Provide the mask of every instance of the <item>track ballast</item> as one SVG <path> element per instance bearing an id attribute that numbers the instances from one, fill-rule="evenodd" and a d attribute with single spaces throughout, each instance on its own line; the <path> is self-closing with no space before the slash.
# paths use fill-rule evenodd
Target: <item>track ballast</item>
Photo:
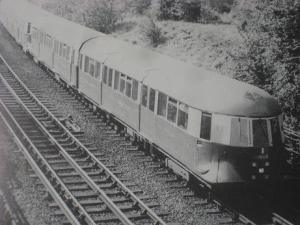
<path id="1" fill-rule="evenodd" d="M 126 186 L 116 175 L 119 172 L 110 169 L 101 162 L 101 154 L 97 155 L 97 149 L 89 143 L 84 143 L 84 138 L 81 132 L 72 132 L 65 128 L 62 124 L 31 92 L 14 73 L 5 62 L 2 57 L 0 61 L 1 85 L 1 113 L 11 128 L 31 165 L 40 178 L 43 177 L 42 182 L 72 224 L 90 224 L 109 223 L 116 224 L 120 223 L 127 224 L 143 223 L 156 224 L 165 224 L 163 221 L 150 207 L 157 207 L 156 203 L 151 202 L 151 198 L 147 199 L 141 190 L 131 191 Z M 140 200 L 140 198 L 148 202 L 148 206 Z M 135 194 L 140 194 L 139 199 Z"/>

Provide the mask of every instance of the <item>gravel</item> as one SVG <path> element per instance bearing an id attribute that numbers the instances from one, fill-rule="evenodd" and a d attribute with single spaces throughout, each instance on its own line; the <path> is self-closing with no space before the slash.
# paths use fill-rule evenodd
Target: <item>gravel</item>
<path id="1" fill-rule="evenodd" d="M 45 194 L 44 190 L 41 186 L 37 185 L 34 178 L 30 178 L 30 172 L 23 156 L 19 153 L 14 153 L 20 149 L 14 142 L 5 125 L 0 117 L 0 160 L 1 168 L 3 169 L 4 160 L 10 160 L 14 161 L 16 165 L 16 175 L 18 182 L 13 182 L 15 183 L 14 187 L 10 186 L 17 202 L 22 210 L 26 218 L 31 225 L 57 225 L 61 224 L 59 219 L 52 216 L 51 215 L 52 210 L 48 206 L 47 201 L 44 200 L 44 196 Z M 2 181 L 7 179 L 7 174 L 3 174 L 5 175 L 0 177 Z"/>

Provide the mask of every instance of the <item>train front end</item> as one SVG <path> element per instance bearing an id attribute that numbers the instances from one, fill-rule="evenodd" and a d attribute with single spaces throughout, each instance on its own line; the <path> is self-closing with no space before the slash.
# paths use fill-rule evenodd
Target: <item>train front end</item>
<path id="1" fill-rule="evenodd" d="M 278 181 L 280 172 L 281 162 L 283 156 L 282 151 L 283 136 L 282 135 L 282 121 L 281 117 L 273 117 L 269 118 L 263 118 L 243 119 L 239 118 L 232 122 L 232 125 L 235 124 L 236 130 L 231 132 L 231 145 L 227 146 L 226 145 L 214 144 L 214 148 L 217 155 L 218 172 L 217 176 L 216 183 L 236 183 L 259 184 L 270 184 Z"/>
<path id="2" fill-rule="evenodd" d="M 203 179 L 212 185 L 229 184 L 254 184 L 273 183 L 279 179 L 281 163 L 283 160 L 283 119 L 281 109 L 277 100 L 273 97 L 261 89 L 253 86 L 236 81 L 230 81 L 224 80 L 218 83 L 218 88 L 214 89 L 216 94 L 208 100 L 215 103 L 211 105 L 212 111 L 207 118 L 207 113 L 202 113 L 200 136 L 197 147 L 197 163 L 196 167 L 200 172 L 201 179 Z"/>

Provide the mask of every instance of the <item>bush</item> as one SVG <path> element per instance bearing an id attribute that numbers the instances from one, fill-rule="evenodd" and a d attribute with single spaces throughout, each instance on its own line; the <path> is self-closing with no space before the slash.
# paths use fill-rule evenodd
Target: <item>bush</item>
<path id="1" fill-rule="evenodd" d="M 163 43 L 165 42 L 165 38 L 162 33 L 161 28 L 158 27 L 153 20 L 154 19 L 148 19 L 142 26 L 142 34 L 143 34 L 145 39 L 150 42 L 150 43 L 153 47 L 157 47 L 158 45 Z"/>
<path id="2" fill-rule="evenodd" d="M 178 0 L 160 0 L 160 5 L 159 9 L 160 11 L 158 19 L 185 20 L 183 21 L 193 22 L 212 23 L 221 22 L 220 16 L 218 11 L 211 7 L 210 1 L 198 0 L 184 0 L 186 1 Z"/>
<path id="3" fill-rule="evenodd" d="M 115 10 L 114 0 L 100 0 L 96 1 L 92 4 L 90 4 L 86 15 L 84 15 L 84 18 L 86 25 L 96 30 L 107 34 L 113 32 L 115 29 L 117 21 L 121 19 L 119 15 L 121 15 Z"/>
<path id="4" fill-rule="evenodd" d="M 192 21 L 197 21 L 200 17 L 200 13 L 201 5 L 200 0 L 188 0 L 184 1 L 178 0 L 161 0 L 160 3 L 160 18 L 163 19 L 181 20 Z"/>
<path id="5" fill-rule="evenodd" d="M 234 0 L 209 0 L 209 4 L 211 8 L 215 9 L 217 12 L 222 13 L 229 13 L 231 10 L 234 4 Z"/>
<path id="6" fill-rule="evenodd" d="M 133 8 L 135 13 L 140 14 L 144 14 L 146 10 L 148 10 L 150 8 L 152 0 L 133 0 L 132 5 Z"/>

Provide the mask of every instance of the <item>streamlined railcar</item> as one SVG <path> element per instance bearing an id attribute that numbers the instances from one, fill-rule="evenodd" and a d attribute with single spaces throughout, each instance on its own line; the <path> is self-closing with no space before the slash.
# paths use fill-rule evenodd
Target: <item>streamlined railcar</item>
<path id="1" fill-rule="evenodd" d="M 27 51 L 34 56 L 35 60 L 42 64 L 62 82 L 76 91 L 93 105 L 94 109 L 105 113 L 119 122 L 135 137 L 137 142 L 149 147 L 152 153 L 158 153 L 165 161 L 166 165 L 186 179 L 197 179 L 208 185 L 252 182 L 254 183 L 269 182 L 277 178 L 283 138 L 282 133 L 282 117 L 280 108 L 275 98 L 258 88 L 201 68 L 174 59 L 147 49 L 132 45 L 53 15 L 24 1 L 16 0 L 20 4 L 24 4 L 24 10 L 19 14 L 11 0 L 3 0 L 0 4 L 1 20 L 11 34 L 23 47 Z"/>

